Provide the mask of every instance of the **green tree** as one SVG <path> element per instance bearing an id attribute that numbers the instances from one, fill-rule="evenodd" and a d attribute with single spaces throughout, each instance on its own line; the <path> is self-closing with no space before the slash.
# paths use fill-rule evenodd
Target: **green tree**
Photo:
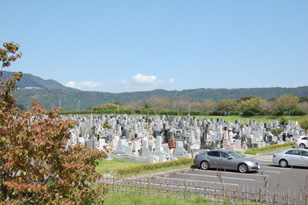
<path id="1" fill-rule="evenodd" d="M 278 99 L 279 104 L 279 108 L 280 110 L 289 112 L 293 109 L 295 109 L 298 104 L 300 99 L 299 98 L 299 97 L 292 94 L 288 95 L 281 95 Z"/>
<path id="2" fill-rule="evenodd" d="M 144 107 L 145 109 L 149 109 L 151 107 L 149 102 L 145 102 Z"/>
<path id="3" fill-rule="evenodd" d="M 249 115 L 255 115 L 261 111 L 261 107 L 260 107 L 263 102 L 263 100 L 259 97 L 253 97 L 241 102 L 240 105 L 242 113 L 244 114 L 247 113 Z"/>
<path id="4" fill-rule="evenodd" d="M 279 121 L 281 125 L 287 124 L 288 122 L 286 118 L 282 117 L 281 118 Z"/>
<path id="5" fill-rule="evenodd" d="M 265 100 L 260 104 L 260 108 L 264 111 L 266 111 L 268 114 L 272 114 L 274 111 L 278 111 L 278 108 L 279 106 L 277 98 L 273 98 L 271 99 Z"/>
<path id="6" fill-rule="evenodd" d="M 208 99 L 202 99 L 200 103 L 201 104 L 200 109 L 200 111 L 204 113 L 209 112 L 213 112 L 215 109 L 217 105 L 217 103 L 212 100 Z"/>
<path id="7" fill-rule="evenodd" d="M 299 102 L 301 103 L 304 102 L 308 102 L 308 96 L 300 96 L 302 97 L 298 97 L 300 98 Z"/>
<path id="8" fill-rule="evenodd" d="M 103 159 L 107 157 L 106 153 L 79 145 L 65 149 L 69 135 L 69 129 L 75 127 L 75 122 L 71 120 L 58 120 L 60 108 L 58 108 L 47 111 L 37 101 L 33 101 L 32 110 L 20 113 L 16 105 L 16 100 L 11 93 L 17 89 L 17 83 L 23 75 L 20 71 L 19 73 L 14 73 L 12 78 L 7 79 L 5 83 L 0 82 L 0 192 L 0 204 L 6 203 L 19 204 L 92 204 L 98 204 L 104 202 L 104 197 L 107 191 L 107 187 L 102 185 L 97 188 L 93 188 L 89 186 L 89 182 L 94 182 L 101 177 L 96 171 L 97 159 Z M 22 54 L 16 54 L 20 46 L 12 42 L 3 44 L 4 48 L 0 50 L 0 59 L 2 62 L 2 67 L 9 67 L 11 62 L 19 58 Z M 2 71 L 0 71 L 0 78 L 2 75 Z"/>
<path id="9" fill-rule="evenodd" d="M 306 113 L 304 114 L 308 114 L 308 102 L 302 102 L 297 105 L 297 109 L 298 109 L 302 111 Z"/>
<path id="10" fill-rule="evenodd" d="M 257 98 L 254 96 L 244 96 L 246 97 L 241 97 L 240 100 L 240 102 L 244 101 L 249 100 L 252 98 Z"/>
<path id="11" fill-rule="evenodd" d="M 304 129 L 305 129 L 305 130 L 307 134 L 308 128 L 308 120 L 304 120 L 304 121 L 300 123 L 300 127 Z"/>
<path id="12" fill-rule="evenodd" d="M 221 112 L 225 112 L 229 113 L 228 112 L 237 110 L 238 103 L 235 100 L 223 99 L 221 101 L 220 99 L 218 103 L 217 104 L 217 110 Z"/>

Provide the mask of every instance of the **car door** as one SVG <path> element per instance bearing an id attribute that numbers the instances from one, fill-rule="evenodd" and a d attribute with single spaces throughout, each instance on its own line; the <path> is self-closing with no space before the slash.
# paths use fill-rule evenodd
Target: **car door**
<path id="1" fill-rule="evenodd" d="M 212 168 L 219 168 L 220 166 L 220 152 L 218 151 L 210 151 L 209 153 L 208 151 L 208 156 L 211 169 Z"/>
<path id="2" fill-rule="evenodd" d="M 308 152 L 306 151 L 300 150 L 299 152 L 301 159 L 301 166 L 305 166 L 308 167 Z"/>
<path id="3" fill-rule="evenodd" d="M 300 155 L 298 150 L 290 150 L 285 153 L 285 157 L 287 160 L 289 164 L 289 165 L 296 166 L 301 166 L 302 163 L 302 159 Z"/>
<path id="4" fill-rule="evenodd" d="M 222 151 L 221 153 L 220 151 L 220 157 L 221 155 L 220 160 L 221 160 L 220 165 L 222 169 L 236 169 L 233 167 L 236 167 L 234 159 L 227 153 Z"/>

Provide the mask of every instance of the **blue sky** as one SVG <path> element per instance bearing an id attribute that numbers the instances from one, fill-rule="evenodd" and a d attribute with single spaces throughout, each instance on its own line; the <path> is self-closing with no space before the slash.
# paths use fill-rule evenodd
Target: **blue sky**
<path id="1" fill-rule="evenodd" d="M 295 87 L 308 85 L 308 0 L 161 0 L 118 0 L 110 1 L 52 0 L 34 0 L 1 1 L 1 43 L 13 41 L 20 44 L 24 56 L 10 67 L 8 71 L 21 71 L 35 75 L 45 79 L 53 79 L 65 85 L 83 90 L 110 92 L 121 92 L 144 91 L 157 89 L 176 90 L 203 88 L 244 88 L 267 87 Z"/>

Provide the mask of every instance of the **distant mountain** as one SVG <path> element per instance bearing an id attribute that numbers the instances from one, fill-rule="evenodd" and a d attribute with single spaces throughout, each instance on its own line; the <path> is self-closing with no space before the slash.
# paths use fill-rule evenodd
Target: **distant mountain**
<path id="1" fill-rule="evenodd" d="M 293 88 L 283 88 L 279 87 L 267 88 L 251 88 L 229 89 L 219 89 L 203 88 L 178 91 L 169 91 L 161 89 L 151 91 L 129 92 L 117 93 L 86 91 L 79 91 L 81 90 L 66 87 L 54 80 L 44 80 L 41 78 L 26 73 L 18 85 L 20 87 L 14 95 L 17 99 L 17 104 L 22 104 L 26 107 L 31 106 L 33 98 L 40 101 L 44 108 L 49 109 L 53 107 L 57 107 L 60 105 L 65 110 L 78 110 L 78 100 L 79 102 L 80 110 L 88 110 L 91 106 L 95 105 L 108 103 L 116 101 L 117 102 L 127 103 L 137 101 L 145 101 L 154 95 L 157 95 L 173 99 L 184 98 L 189 98 L 195 100 L 200 100 L 205 98 L 213 100 L 217 102 L 221 99 L 239 99 L 246 96 L 253 96 L 260 97 L 263 99 L 267 99 L 280 96 L 284 94 L 293 94 L 299 96 L 308 96 L 308 86 Z M 28 87 L 37 87 L 41 89 L 25 89 Z M 9 73 L 3 73 L 4 78 L 9 75 Z"/>
<path id="2" fill-rule="evenodd" d="M 39 77 L 35 76 L 31 74 L 24 73 L 24 74 L 21 80 L 17 84 L 18 88 L 52 88 L 64 90 L 68 90 L 72 91 L 74 90 L 76 91 L 77 89 L 67 87 L 61 84 L 54 80 L 45 80 Z M 13 73 L 13 72 L 2 71 L 3 74 L 2 75 L 1 80 L 5 79 L 9 77 L 12 77 Z"/>

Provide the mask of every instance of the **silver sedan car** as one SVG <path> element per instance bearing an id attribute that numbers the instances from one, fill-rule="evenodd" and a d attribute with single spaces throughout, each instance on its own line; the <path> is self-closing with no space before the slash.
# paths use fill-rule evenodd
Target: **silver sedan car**
<path id="1" fill-rule="evenodd" d="M 274 153 L 272 158 L 272 162 L 281 166 L 281 167 L 294 166 L 299 166 L 308 167 L 308 151 L 304 149 L 296 148 L 292 148 L 280 152 Z"/>
<path id="2" fill-rule="evenodd" d="M 194 161 L 195 166 L 202 169 L 207 169 L 214 168 L 232 170 L 237 170 L 242 173 L 244 173 L 252 171 L 258 171 L 260 168 L 260 163 L 257 159 L 247 158 L 240 155 L 234 151 L 223 149 L 215 149 L 213 150 L 208 151 L 196 155 Z"/>

